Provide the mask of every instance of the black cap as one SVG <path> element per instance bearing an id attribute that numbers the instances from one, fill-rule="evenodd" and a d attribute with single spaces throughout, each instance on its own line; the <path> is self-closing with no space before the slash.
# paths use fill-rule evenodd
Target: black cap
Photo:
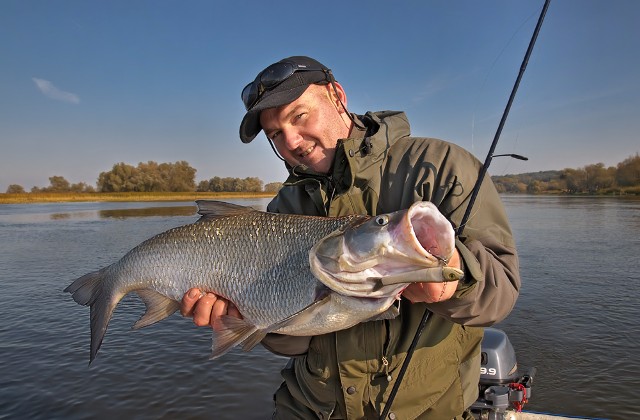
<path id="1" fill-rule="evenodd" d="M 309 85 L 323 82 L 329 83 L 330 71 L 328 68 L 312 58 L 304 56 L 293 56 L 279 61 L 278 63 L 289 62 L 297 66 L 315 69 L 319 71 L 297 71 L 284 81 L 273 88 L 264 92 L 257 102 L 248 109 L 241 123 L 239 132 L 242 142 L 247 143 L 251 142 L 262 129 L 259 119 L 261 110 L 278 107 L 292 102 L 299 98 Z M 261 71 L 256 79 L 263 73 Z"/>

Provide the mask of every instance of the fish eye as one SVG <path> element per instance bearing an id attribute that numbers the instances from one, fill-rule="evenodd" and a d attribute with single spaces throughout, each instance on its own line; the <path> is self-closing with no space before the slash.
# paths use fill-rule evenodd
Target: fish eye
<path id="1" fill-rule="evenodd" d="M 388 220 L 388 216 L 384 215 L 380 215 L 382 216 L 377 216 L 375 219 L 375 223 L 380 226 L 384 226 L 388 224 L 389 218 Z"/>

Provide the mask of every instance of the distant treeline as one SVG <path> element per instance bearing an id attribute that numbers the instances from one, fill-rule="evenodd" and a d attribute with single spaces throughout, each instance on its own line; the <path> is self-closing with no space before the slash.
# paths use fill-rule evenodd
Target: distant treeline
<path id="1" fill-rule="evenodd" d="M 50 185 L 46 187 L 32 187 L 30 191 L 36 193 L 49 192 L 72 193 L 93 192 L 264 192 L 275 193 L 282 187 L 282 183 L 269 183 L 265 185 L 259 178 L 253 177 L 242 178 L 220 177 L 216 176 L 208 180 L 202 180 L 196 186 L 195 175 L 197 171 L 184 160 L 173 163 L 158 163 L 150 161 L 133 166 L 122 162 L 114 165 L 110 171 L 100 173 L 95 187 L 82 182 L 71 185 L 62 175 L 49 177 Z M 588 165 L 582 168 L 491 177 L 500 193 L 559 194 L 640 194 L 640 156 L 636 154 L 613 167 L 605 167 L 603 163 Z M 21 185 L 13 184 L 7 188 L 7 193 L 24 193 L 25 189 Z"/>
<path id="2" fill-rule="evenodd" d="M 263 181 L 255 177 L 248 177 L 243 179 L 227 177 L 223 178 L 216 176 L 208 180 L 199 181 L 196 191 L 201 192 L 265 192 L 276 193 L 281 187 L 283 183 L 269 183 L 263 186 Z"/>
<path id="3" fill-rule="evenodd" d="M 136 167 L 122 162 L 114 165 L 110 171 L 100 173 L 95 187 L 82 182 L 73 185 L 62 176 L 55 175 L 49 178 L 50 185 L 46 187 L 33 186 L 29 192 L 36 193 L 49 192 L 53 193 L 114 192 L 258 192 L 276 192 L 281 188 L 282 183 L 271 183 L 264 185 L 260 178 L 248 177 L 243 179 L 226 177 L 227 178 L 214 177 L 208 180 L 201 181 L 196 185 L 195 177 L 196 169 L 192 167 L 185 161 L 180 161 L 173 163 L 158 163 L 151 160 L 145 163 L 141 162 Z M 25 193 L 25 189 L 21 185 L 13 184 L 7 188 L 7 193 Z"/>
<path id="4" fill-rule="evenodd" d="M 592 164 L 578 169 L 567 169 L 556 171 L 547 171 L 515 175 L 493 176 L 492 178 L 499 192 L 505 193 L 554 194 L 631 194 L 640 195 L 640 156 L 636 154 L 613 167 L 605 167 L 603 163 Z"/>

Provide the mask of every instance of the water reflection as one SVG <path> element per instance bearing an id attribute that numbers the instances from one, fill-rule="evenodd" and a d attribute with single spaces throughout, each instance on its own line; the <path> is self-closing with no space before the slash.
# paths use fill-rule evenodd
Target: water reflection
<path id="1" fill-rule="evenodd" d="M 39 214 L 17 214 L 7 217 L 0 214 L 0 222 L 15 223 L 15 224 L 28 223 L 33 223 L 49 221 L 92 220 L 103 219 L 121 219 L 141 217 L 160 217 L 183 216 L 191 216 L 196 215 L 197 210 L 197 206 L 194 204 L 187 206 L 165 206 L 157 207 L 155 206 L 136 208 L 99 209 L 87 211 L 79 211 L 59 212 Z"/>
<path id="2" fill-rule="evenodd" d="M 53 213 L 49 214 L 49 220 L 59 220 L 82 219 L 89 219 L 97 217 L 95 211 L 82 211 L 80 212 L 73 212 Z"/>
<path id="3" fill-rule="evenodd" d="M 71 218 L 71 214 L 69 213 L 53 213 L 55 214 L 51 214 L 50 217 L 53 220 L 60 220 L 69 219 Z"/>
<path id="4" fill-rule="evenodd" d="M 171 216 L 190 216 L 196 214 L 197 208 L 194 204 L 190 206 L 154 207 L 117 209 L 98 210 L 98 216 L 103 219 L 116 218 L 147 217 L 155 217 L 160 216 L 164 217 Z"/>
<path id="5" fill-rule="evenodd" d="M 0 225 L 19 225 L 57 222 L 92 221 L 134 218 L 188 216 L 196 216 L 197 210 L 196 202 L 191 201 L 183 202 L 99 202 L 65 203 L 28 204 L 4 205 L 0 206 Z M 271 198 L 239 199 L 234 198 L 221 201 L 248 206 L 263 211 Z"/>

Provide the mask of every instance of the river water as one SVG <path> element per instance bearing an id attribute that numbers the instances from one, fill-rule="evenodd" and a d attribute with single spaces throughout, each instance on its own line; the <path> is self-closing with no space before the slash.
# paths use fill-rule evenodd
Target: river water
<path id="1" fill-rule="evenodd" d="M 127 296 L 116 309 L 98 358 L 88 367 L 89 309 L 76 304 L 63 289 L 75 278 L 116 261 L 139 242 L 168 228 L 196 221 L 193 203 L 73 203 L 59 204 L 1 205 L 0 213 L 0 418 L 41 419 L 171 418 L 269 419 L 273 392 L 280 382 L 279 371 L 287 360 L 268 353 L 259 346 L 247 354 L 236 349 L 216 361 L 208 361 L 212 336 L 207 328 L 197 328 L 188 320 L 176 315 L 153 326 L 133 332 L 129 329 L 143 311 L 142 302 Z M 640 360 L 640 329 L 636 321 L 640 291 L 640 199 L 562 197 L 503 196 L 518 244 L 524 285 L 515 310 L 498 327 L 506 331 L 517 352 L 519 365 L 537 368 L 531 401 L 525 409 L 577 416 L 623 419 L 639 417 L 640 409 L 636 401 Z M 268 200 L 228 200 L 263 208 Z"/>

